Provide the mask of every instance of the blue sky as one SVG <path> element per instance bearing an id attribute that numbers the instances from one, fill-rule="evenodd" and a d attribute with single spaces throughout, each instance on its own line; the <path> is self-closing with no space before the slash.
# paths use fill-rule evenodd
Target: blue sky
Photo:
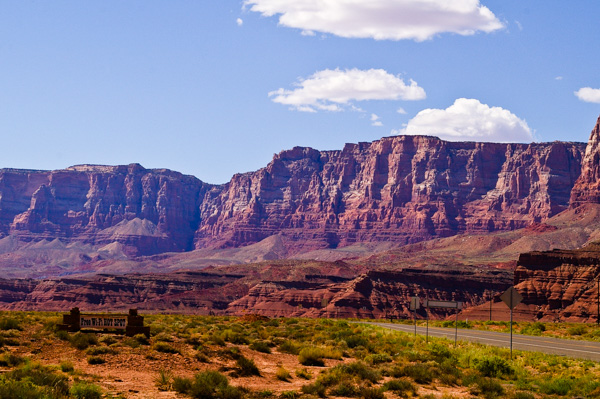
<path id="1" fill-rule="evenodd" d="M 453 140 L 496 141 L 586 141 L 600 111 L 600 54 L 598 50 L 600 2 L 455 0 L 450 8 L 445 0 L 379 0 L 371 2 L 298 0 L 108 1 L 0 1 L 0 133 L 2 138 L 0 167 L 54 169 L 82 163 L 109 164 L 140 163 L 148 168 L 167 168 L 190 174 L 210 183 L 226 183 L 234 173 L 255 170 L 266 165 L 275 153 L 299 145 L 321 149 L 341 149 L 346 142 L 370 141 L 395 134 L 430 134 Z"/>

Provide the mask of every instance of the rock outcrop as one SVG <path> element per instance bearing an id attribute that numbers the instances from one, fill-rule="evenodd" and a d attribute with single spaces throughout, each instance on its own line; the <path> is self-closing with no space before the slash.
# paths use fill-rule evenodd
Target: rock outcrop
<path id="1" fill-rule="evenodd" d="M 349 144 L 341 151 L 322 151 L 299 147 L 277 154 L 265 169 L 236 176 L 218 192 L 214 190 L 202 203 L 203 218 L 195 239 L 196 248 L 211 246 L 234 247 L 258 241 L 274 233 L 281 233 L 302 243 L 303 248 L 333 247 L 368 241 L 393 241 L 403 244 L 465 232 L 482 233 L 522 228 L 532 223 L 540 223 L 568 207 L 570 191 L 579 175 L 584 145 L 579 143 L 562 143 L 505 144 L 443 141 L 435 137 L 413 136 L 399 136 L 381 139 L 372 143 Z"/>
<path id="2" fill-rule="evenodd" d="M 600 244 L 591 244 L 581 249 L 575 250 L 559 250 L 525 253 L 520 256 L 517 265 L 514 276 L 515 287 L 524 297 L 521 313 L 528 314 L 529 319 L 551 321 L 594 322 L 598 320 L 598 304 L 600 289 Z"/>
<path id="3" fill-rule="evenodd" d="M 581 173 L 574 186 L 571 192 L 570 207 L 575 208 L 587 203 L 600 203 L 600 117 L 591 133 L 582 162 L 582 166 Z"/>
<path id="4" fill-rule="evenodd" d="M 0 170 L 0 237 L 11 236 L 21 241 L 60 240 L 65 243 L 80 242 L 98 247 L 118 243 L 123 253 L 132 256 L 205 248 L 239 247 L 258 242 L 277 233 L 284 237 L 287 247 L 279 251 L 288 255 L 312 249 L 340 247 L 359 242 L 387 241 L 403 244 L 463 233 L 483 233 L 518 229 L 534 223 L 541 223 L 569 206 L 570 191 L 579 176 L 584 143 L 559 143 L 505 144 L 444 141 L 434 137 L 416 136 L 398 136 L 385 138 L 371 143 L 348 144 L 342 151 L 321 151 L 299 147 L 279 153 L 266 167 L 255 172 L 235 175 L 229 183 L 221 186 L 209 185 L 193 177 L 163 169 L 148 170 L 136 164 L 125 166 L 82 165 L 54 171 L 41 171 L 6 169 Z"/>
<path id="5" fill-rule="evenodd" d="M 137 164 L 127 166 L 103 166 L 83 165 L 55 171 L 41 171 L 6 169 L 0 170 L 0 234 L 13 236 L 25 241 L 59 238 L 65 241 L 79 241 L 96 245 L 103 245 L 116 242 L 126 245 L 132 255 L 188 250 L 192 248 L 193 236 L 200 223 L 200 200 L 210 187 L 194 177 L 167 170 L 147 170 Z"/>

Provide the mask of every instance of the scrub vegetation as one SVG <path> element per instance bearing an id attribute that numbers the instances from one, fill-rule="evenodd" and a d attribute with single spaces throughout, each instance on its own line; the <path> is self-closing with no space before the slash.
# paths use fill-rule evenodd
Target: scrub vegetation
<path id="1" fill-rule="evenodd" d="M 542 354 L 515 351 L 511 361 L 508 350 L 460 341 L 455 347 L 452 341 L 430 338 L 428 343 L 423 337 L 340 320 L 283 318 L 271 319 L 256 316 L 221 317 L 171 315 L 148 315 L 145 322 L 151 327 L 151 339 L 101 333 L 67 333 L 56 330 L 60 319 L 57 314 L 45 313 L 5 312 L 0 314 L 0 336 L 3 340 L 0 349 L 0 398 L 99 398 L 158 397 L 161 392 L 176 397 L 232 399 L 309 399 L 339 397 L 374 399 L 417 398 L 513 398 L 600 397 L 600 367 L 599 363 Z M 572 325 L 564 327 L 578 336 L 588 334 L 595 329 L 591 326 L 573 329 Z M 521 329 L 548 331 L 543 324 L 523 323 Z"/>

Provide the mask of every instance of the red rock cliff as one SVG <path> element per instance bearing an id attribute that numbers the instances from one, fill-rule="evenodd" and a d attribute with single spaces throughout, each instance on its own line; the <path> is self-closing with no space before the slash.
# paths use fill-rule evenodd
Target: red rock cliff
<path id="1" fill-rule="evenodd" d="M 573 209 L 585 203 L 600 203 L 600 116 L 590 135 L 589 141 L 585 151 L 585 155 L 583 159 L 581 173 L 572 190 L 570 204 Z"/>
<path id="2" fill-rule="evenodd" d="M 147 170 L 137 164 L 127 166 L 97 166 L 83 165 L 55 171 L 44 171 L 0 169 L 0 235 L 11 234 L 25 240 L 53 239 L 57 237 L 66 240 L 78 240 L 95 244 L 119 242 L 132 246 L 142 254 L 191 249 L 193 235 L 200 222 L 200 200 L 209 187 L 196 178 L 167 170 Z"/>
<path id="3" fill-rule="evenodd" d="M 220 192 L 211 192 L 202 204 L 203 218 L 194 243 L 197 248 L 209 246 L 238 246 L 258 241 L 274 233 L 282 233 L 311 247 L 347 245 L 359 241 L 388 240 L 406 243 L 465 232 L 485 232 L 522 228 L 534 222 L 540 222 L 568 207 L 570 191 L 579 175 L 584 144 L 559 142 L 526 144 L 505 144 L 443 141 L 435 137 L 413 136 L 388 137 L 371 143 L 348 144 L 342 151 L 322 151 L 299 147 L 277 154 L 267 167 L 255 172 L 236 175 Z"/>

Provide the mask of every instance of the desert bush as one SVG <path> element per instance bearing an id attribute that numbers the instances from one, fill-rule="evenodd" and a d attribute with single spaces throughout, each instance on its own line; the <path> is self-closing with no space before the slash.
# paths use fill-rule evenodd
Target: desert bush
<path id="1" fill-rule="evenodd" d="M 287 353 L 295 355 L 298 355 L 301 349 L 301 345 L 297 343 L 292 341 L 286 340 L 280 344 L 278 348 L 280 352 Z"/>
<path id="2" fill-rule="evenodd" d="M 108 346 L 112 345 L 117 343 L 118 341 L 114 336 L 110 335 L 103 335 L 103 336 L 99 338 L 99 342 L 104 344 Z"/>
<path id="3" fill-rule="evenodd" d="M 160 391 L 167 391 L 171 389 L 172 385 L 173 375 L 171 371 L 163 369 L 158 370 L 158 375 L 155 379 L 155 384 Z"/>
<path id="4" fill-rule="evenodd" d="M 288 382 L 291 377 L 290 373 L 282 366 L 281 366 L 277 369 L 276 376 L 276 378 L 279 380 Z"/>
<path id="5" fill-rule="evenodd" d="M 378 382 L 381 378 L 381 374 L 377 371 L 369 367 L 365 364 L 361 362 L 352 362 L 354 363 L 342 364 L 335 366 L 331 371 L 335 373 L 337 371 L 350 376 L 354 376 L 361 380 L 370 381 L 368 382 L 374 383 Z"/>
<path id="6" fill-rule="evenodd" d="M 71 387 L 70 392 L 73 397 L 79 399 L 100 399 L 102 396 L 102 391 L 100 387 L 96 385 L 90 383 L 84 382 L 77 382 Z"/>
<path id="7" fill-rule="evenodd" d="M 262 341 L 253 341 L 249 346 L 250 349 L 260 352 L 265 353 L 271 353 L 271 350 L 269 346 L 266 342 Z"/>
<path id="8" fill-rule="evenodd" d="M 391 356 L 385 353 L 377 353 L 375 354 L 367 355 L 364 359 L 364 361 L 370 364 L 375 365 L 379 364 L 392 362 L 392 360 Z"/>
<path id="9" fill-rule="evenodd" d="M 338 351 L 327 348 L 315 347 L 305 347 L 299 352 L 298 357 L 300 364 L 307 366 L 321 366 L 321 367 L 325 365 L 323 359 L 327 358 L 334 359 L 340 359 L 342 354 Z"/>
<path id="10" fill-rule="evenodd" d="M 91 355 L 92 355 L 115 354 L 117 351 L 115 349 L 107 347 L 108 346 L 96 346 L 98 347 L 93 347 L 89 348 L 86 350 L 86 354 Z"/>
<path id="11" fill-rule="evenodd" d="M 293 391 L 283 391 L 282 393 L 281 391 L 280 398 L 283 399 L 298 399 L 300 395 L 297 392 Z"/>
<path id="12" fill-rule="evenodd" d="M 322 398 L 326 397 L 326 386 L 319 381 L 316 381 L 316 382 L 302 386 L 301 391 L 306 394 L 318 396 Z"/>
<path id="13" fill-rule="evenodd" d="M 470 392 L 477 395 L 481 395 L 487 399 L 492 399 L 500 397 L 504 394 L 504 390 L 501 384 L 492 378 L 479 378 L 475 384 L 475 387 Z"/>
<path id="14" fill-rule="evenodd" d="M 175 354 L 180 352 L 175 348 L 167 343 L 168 342 L 158 341 L 160 342 L 156 342 L 153 346 L 153 349 L 159 352 L 166 353 Z"/>
<path id="15" fill-rule="evenodd" d="M 570 327 L 567 329 L 567 333 L 570 335 L 575 336 L 579 336 L 583 335 L 587 333 L 587 329 L 585 326 L 581 325 L 577 325 Z"/>
<path id="16" fill-rule="evenodd" d="M 61 362 L 59 366 L 61 370 L 62 371 L 66 373 L 73 372 L 74 370 L 74 365 L 71 361 L 65 360 Z"/>
<path id="17" fill-rule="evenodd" d="M 96 334 L 92 333 L 86 333 L 78 332 L 70 336 L 69 340 L 72 346 L 80 350 L 84 350 L 91 346 L 94 346 L 98 344 L 98 339 Z"/>
<path id="18" fill-rule="evenodd" d="M 344 339 L 344 340 L 349 348 L 355 348 L 359 346 L 361 346 L 365 347 L 368 345 L 368 341 L 365 337 L 358 335 L 351 335 Z"/>
<path id="19" fill-rule="evenodd" d="M 14 367 L 19 365 L 25 362 L 24 358 L 18 355 L 11 352 L 4 352 L 0 357 L 0 366 L 5 367 Z"/>
<path id="20" fill-rule="evenodd" d="M 304 379 L 309 380 L 312 378 L 312 374 L 305 368 L 301 369 L 296 369 L 295 374 L 298 377 Z"/>
<path id="21" fill-rule="evenodd" d="M 106 361 L 105 359 L 99 356 L 89 356 L 87 359 L 88 364 L 93 365 L 97 365 L 105 363 Z"/>
<path id="22" fill-rule="evenodd" d="M 27 381 L 38 387 L 44 387 L 44 390 L 56 396 L 66 396 L 69 391 L 68 379 L 67 376 L 55 373 L 53 369 L 49 367 L 40 365 L 39 363 L 28 363 L 5 374 L 5 378 L 17 381 Z M 16 398 L 20 396 L 11 396 L 11 398 Z"/>
<path id="23" fill-rule="evenodd" d="M 359 392 L 359 388 L 354 384 L 348 381 L 342 381 L 331 389 L 330 392 L 332 395 L 342 397 L 354 397 L 358 396 Z"/>
<path id="24" fill-rule="evenodd" d="M 241 399 L 241 391 L 237 388 L 230 386 L 228 382 L 227 377 L 220 373 L 215 371 L 206 371 L 196 374 L 193 379 L 181 378 L 174 378 L 173 384 L 173 388 L 178 392 L 186 394 L 193 398 L 202 399 L 211 399 L 215 398 L 222 399 Z"/>
<path id="25" fill-rule="evenodd" d="M 575 382 L 571 379 L 567 378 L 552 378 L 542 382 L 539 387 L 541 392 L 545 394 L 552 395 L 566 396 L 574 387 Z"/>
<path id="26" fill-rule="evenodd" d="M 420 384 L 427 384 L 431 382 L 437 375 L 437 370 L 429 365 L 421 363 L 411 364 L 406 365 L 402 368 L 400 373 L 397 373 L 394 377 L 406 376 L 412 378 L 416 382 Z"/>
<path id="27" fill-rule="evenodd" d="M 385 399 L 385 397 L 381 388 L 369 387 L 364 387 L 360 389 L 359 394 L 360 397 L 366 399 Z"/>
<path id="28" fill-rule="evenodd" d="M 249 341 L 247 337 L 242 333 L 241 332 L 237 332 L 231 329 L 228 329 L 223 332 L 223 339 L 228 342 L 238 345 L 245 345 L 249 343 Z"/>
<path id="29" fill-rule="evenodd" d="M 492 356 L 490 357 L 486 357 L 479 359 L 475 359 L 474 363 L 475 365 L 475 369 L 480 372 L 483 376 L 490 377 L 498 377 L 504 375 L 512 375 L 514 371 L 508 363 L 503 359 L 496 356 Z"/>
<path id="30" fill-rule="evenodd" d="M 0 330 L 21 330 L 24 328 L 22 328 L 20 323 L 17 319 L 10 317 L 1 317 L 0 320 Z"/>
<path id="31" fill-rule="evenodd" d="M 133 340 L 137 341 L 140 345 L 149 345 L 150 343 L 149 339 L 143 334 L 137 334 L 133 336 Z M 172 341 L 168 341 L 166 342 L 170 342 Z"/>
<path id="32" fill-rule="evenodd" d="M 260 372 L 254 361 L 243 356 L 240 356 L 236 361 L 236 367 L 237 365 L 236 374 L 239 376 L 254 376 L 252 375 L 260 376 Z"/>
<path id="33" fill-rule="evenodd" d="M 5 378 L 4 376 L 0 376 L 0 399 L 13 399 L 17 398 L 30 399 L 45 399 L 50 397 L 47 394 L 44 389 L 34 385 L 31 381 L 26 380 L 22 381 L 18 381 Z"/>
<path id="34" fill-rule="evenodd" d="M 415 395 L 417 391 L 417 387 L 411 382 L 407 380 L 399 379 L 394 379 L 385 383 L 383 386 L 384 389 L 392 391 L 401 396 L 403 396 L 408 393 Z"/>

